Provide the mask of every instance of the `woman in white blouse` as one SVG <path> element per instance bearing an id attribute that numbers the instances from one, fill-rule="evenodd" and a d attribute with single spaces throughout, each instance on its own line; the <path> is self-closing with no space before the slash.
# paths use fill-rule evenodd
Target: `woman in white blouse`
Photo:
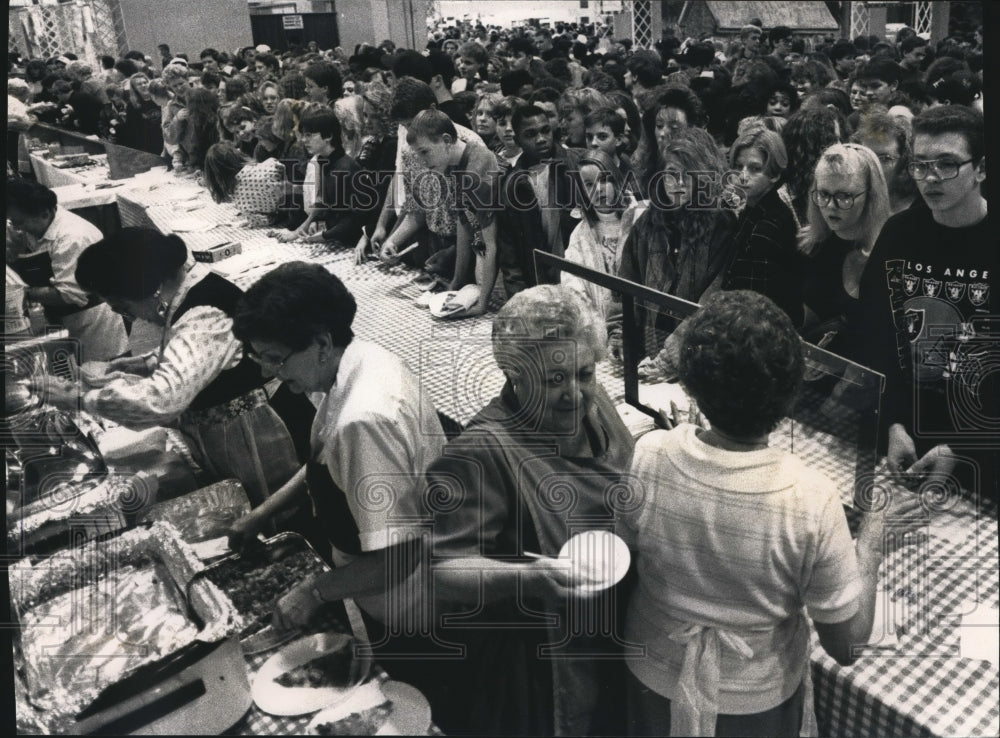
<path id="1" fill-rule="evenodd" d="M 123 316 L 143 319 L 163 328 L 159 350 L 148 355 L 115 360 L 109 364 L 110 381 L 95 389 L 71 387 L 53 381 L 41 382 L 34 388 L 50 403 L 64 407 L 77 407 L 81 393 L 83 409 L 130 428 L 171 425 L 179 426 L 201 467 L 218 479 L 238 478 L 255 506 L 294 475 L 299 466 L 289 430 L 269 404 L 260 367 L 249 358 L 232 332 L 232 314 L 242 294 L 239 288 L 189 258 L 186 244 L 176 235 L 165 236 L 154 230 L 127 228 L 88 247 L 79 258 L 75 277 L 83 289 L 98 295 Z"/>

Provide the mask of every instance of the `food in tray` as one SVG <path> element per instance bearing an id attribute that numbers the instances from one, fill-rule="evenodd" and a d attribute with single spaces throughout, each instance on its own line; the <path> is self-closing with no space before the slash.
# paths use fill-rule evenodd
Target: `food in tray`
<path id="1" fill-rule="evenodd" d="M 345 736 L 375 735 L 390 717 L 393 709 L 393 701 L 387 700 L 380 704 L 357 712 L 353 712 L 342 719 L 332 722 L 322 722 L 314 726 L 317 735 Z"/>
<path id="2" fill-rule="evenodd" d="M 264 562 L 251 558 L 236 558 L 224 561 L 218 566 L 208 571 L 205 575 L 229 596 L 237 610 L 244 618 L 246 624 L 240 635 L 241 639 L 261 630 L 270 623 L 275 602 L 292 587 L 310 575 L 326 571 L 326 566 L 313 551 L 305 549 L 273 562 Z"/>
<path id="3" fill-rule="evenodd" d="M 349 685 L 352 680 L 351 669 L 353 661 L 350 647 L 351 641 L 345 641 L 343 647 L 330 653 L 320 656 L 305 663 L 291 668 L 275 677 L 274 681 L 284 687 L 302 687 L 319 688 L 332 686 L 337 687 L 344 687 Z"/>

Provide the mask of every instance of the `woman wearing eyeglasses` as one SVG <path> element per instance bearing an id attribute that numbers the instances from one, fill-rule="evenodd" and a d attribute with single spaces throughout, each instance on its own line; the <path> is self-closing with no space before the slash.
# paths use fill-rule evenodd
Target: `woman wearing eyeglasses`
<path id="1" fill-rule="evenodd" d="M 80 256 L 75 275 L 80 287 L 107 302 L 115 311 L 131 319 L 141 318 L 162 328 L 159 350 L 148 355 L 114 360 L 108 365 L 109 381 L 94 390 L 41 381 L 35 388 L 48 402 L 66 408 L 76 408 L 82 394 L 82 409 L 133 429 L 171 425 L 180 428 L 199 465 L 215 479 L 235 478 L 241 481 L 253 505 L 260 504 L 294 474 L 299 465 L 289 430 L 269 404 L 260 368 L 249 359 L 232 332 L 232 316 L 242 292 L 236 286 L 189 258 L 187 247 L 177 235 L 165 236 L 154 230 L 127 228 L 88 247 Z"/>
<path id="2" fill-rule="evenodd" d="M 887 184 L 879 159 L 873 151 L 861 145 L 849 143 L 830 146 L 822 153 L 814 171 L 813 185 L 809 193 L 808 221 L 810 242 L 806 247 L 811 259 L 807 267 L 803 293 L 806 308 L 805 339 L 848 358 L 856 358 L 857 348 L 844 331 L 853 322 L 857 311 L 860 280 L 869 256 L 883 225 L 890 215 L 890 203 Z"/>
<path id="3" fill-rule="evenodd" d="M 315 526 L 311 534 L 320 552 L 337 566 L 334 571 L 300 582 L 275 604 L 274 623 L 283 628 L 306 625 L 324 602 L 356 597 L 372 644 L 381 642 L 385 623 L 400 613 L 386 609 L 390 603 L 406 606 L 398 599 L 386 599 L 389 560 L 406 575 L 415 563 L 411 543 L 405 534 L 406 520 L 418 516 L 423 472 L 440 453 L 445 441 L 439 418 L 417 378 L 399 358 L 376 344 L 356 338 L 351 327 L 357 307 L 354 297 L 337 277 L 318 265 L 292 261 L 268 273 L 247 291 L 236 313 L 234 330 L 267 376 L 280 378 L 292 392 L 306 394 L 318 405 L 310 436 L 310 461 L 283 488 L 235 525 L 229 536 L 233 549 L 254 537 L 270 516 L 311 500 Z"/>

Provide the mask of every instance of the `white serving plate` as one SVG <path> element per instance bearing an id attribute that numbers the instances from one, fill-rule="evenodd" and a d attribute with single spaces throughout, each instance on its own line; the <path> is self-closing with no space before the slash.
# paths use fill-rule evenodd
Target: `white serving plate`
<path id="1" fill-rule="evenodd" d="M 316 658 L 344 648 L 353 649 L 353 638 L 347 634 L 329 632 L 306 636 L 284 647 L 265 662 L 254 677 L 251 690 L 254 701 L 260 709 L 272 715 L 283 716 L 302 715 L 341 703 L 355 692 L 367 676 L 371 666 L 371 657 L 361 657 L 354 669 L 355 679 L 347 687 L 284 687 L 273 680 L 290 669 L 302 665 Z"/>

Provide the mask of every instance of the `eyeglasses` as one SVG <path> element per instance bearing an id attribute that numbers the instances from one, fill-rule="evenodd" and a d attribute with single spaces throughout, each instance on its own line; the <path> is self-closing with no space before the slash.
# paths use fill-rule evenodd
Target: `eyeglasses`
<path id="1" fill-rule="evenodd" d="M 918 161 L 912 161 L 908 164 L 907 169 L 911 177 L 915 180 L 922 180 L 926 178 L 931 170 L 940 180 L 947 180 L 956 178 L 961 167 L 975 160 L 969 159 L 959 162 L 946 159 L 936 159 L 938 160 Z"/>
<path id="2" fill-rule="evenodd" d="M 884 164 L 892 164 L 899 160 L 900 157 L 888 154 L 878 154 L 877 156 L 880 162 Z"/>
<path id="3" fill-rule="evenodd" d="M 867 193 L 867 190 L 854 194 L 841 192 L 835 193 L 829 193 L 824 191 L 812 190 L 810 194 L 814 203 L 820 207 L 827 207 L 832 201 L 837 209 L 844 210 L 848 210 L 852 208 L 857 198 Z"/>
<path id="4" fill-rule="evenodd" d="M 276 374 L 282 369 L 285 364 L 298 350 L 292 350 L 282 358 L 279 362 L 275 362 L 260 355 L 249 348 L 245 348 L 245 352 L 247 357 L 258 365 L 269 369 Z"/>

